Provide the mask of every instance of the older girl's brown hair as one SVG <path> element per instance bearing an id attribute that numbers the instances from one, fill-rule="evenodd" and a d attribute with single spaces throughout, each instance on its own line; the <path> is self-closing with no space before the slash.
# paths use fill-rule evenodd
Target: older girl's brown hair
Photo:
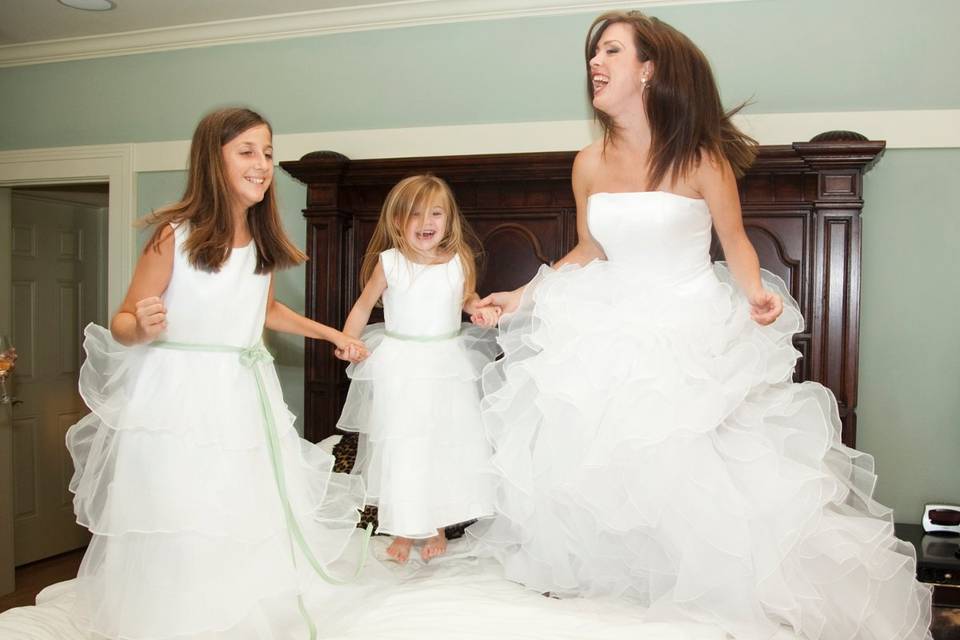
<path id="1" fill-rule="evenodd" d="M 651 130 L 651 143 L 648 164 L 647 188 L 656 188 L 669 173 L 673 183 L 689 174 L 699 163 L 702 151 L 718 160 L 726 158 L 739 178 L 755 159 L 757 143 L 734 125 L 730 119 L 745 105 L 724 112 L 714 77 L 706 57 L 689 38 L 666 23 L 637 11 L 611 11 L 595 19 L 588 32 L 585 48 L 588 96 L 593 99 L 590 64 L 605 29 L 613 24 L 624 23 L 632 28 L 639 62 L 653 61 L 653 74 L 643 93 L 644 106 Z M 595 108 L 594 113 L 604 132 L 604 146 L 617 138 L 619 132 L 611 116 Z"/>
<path id="2" fill-rule="evenodd" d="M 464 273 L 464 296 L 474 293 L 477 281 L 477 249 L 479 245 L 471 228 L 459 210 L 452 191 L 445 181 L 431 174 L 409 176 L 394 186 L 387 195 L 361 265 L 360 284 L 362 289 L 372 275 L 378 262 L 380 253 L 394 247 L 409 259 L 415 258 L 415 252 L 406 241 L 404 231 L 411 216 L 416 210 L 426 215 L 427 211 L 434 206 L 442 208 L 447 213 L 447 223 L 444 236 L 439 245 L 439 251 L 445 255 L 459 255 Z"/>
<path id="3" fill-rule="evenodd" d="M 209 113 L 198 124 L 192 137 L 186 190 L 180 201 L 149 214 L 140 223 L 144 226 L 157 225 L 144 250 L 157 249 L 162 235 L 168 224 L 189 223 L 190 231 L 184 245 L 190 264 L 200 270 L 218 272 L 230 255 L 235 231 L 228 186 L 225 176 L 222 147 L 251 127 L 265 125 L 272 132 L 269 122 L 256 112 L 245 108 L 224 108 Z M 257 273 L 269 273 L 276 269 L 295 266 L 307 258 L 288 238 L 282 227 L 272 180 L 262 200 L 249 208 L 246 214 L 247 224 L 257 249 Z"/>

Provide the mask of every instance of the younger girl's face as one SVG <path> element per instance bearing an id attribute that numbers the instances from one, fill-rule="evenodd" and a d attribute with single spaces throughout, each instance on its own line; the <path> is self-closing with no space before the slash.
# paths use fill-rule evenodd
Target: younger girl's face
<path id="1" fill-rule="evenodd" d="M 404 230 L 404 237 L 409 246 L 419 253 L 436 258 L 438 248 L 445 234 L 447 223 L 447 213 L 444 207 L 438 203 L 431 203 L 428 207 L 421 209 L 416 209 L 411 213 Z"/>
<path id="2" fill-rule="evenodd" d="M 222 148 L 223 167 L 230 197 L 234 204 L 245 210 L 263 200 L 265 194 L 273 179 L 273 154 L 272 139 L 269 128 L 262 124 L 246 130 L 227 143 Z"/>

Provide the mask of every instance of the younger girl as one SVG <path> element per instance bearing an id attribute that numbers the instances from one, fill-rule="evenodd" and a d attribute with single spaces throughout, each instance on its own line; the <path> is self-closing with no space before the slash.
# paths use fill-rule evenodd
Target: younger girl
<path id="1" fill-rule="evenodd" d="M 363 485 L 356 478 L 331 473 L 333 457 L 298 438 L 262 337 L 264 327 L 332 342 L 337 347 L 363 356 L 363 343 L 297 314 L 273 299 L 273 273 L 305 259 L 283 232 L 274 195 L 271 127 L 261 116 L 244 108 L 214 111 L 200 122 L 192 139 L 188 184 L 182 201 L 147 217 L 157 227 L 140 258 L 124 301 L 109 329 L 88 325 L 79 388 L 92 413 L 68 430 L 67 444 L 77 469 L 71 483 L 77 519 L 94 533 L 76 581 L 78 623 L 97 637 L 135 639 L 315 637 L 315 629 L 300 596 L 317 576 L 332 581 L 325 568 L 341 555 L 355 534 Z"/>
<path id="2" fill-rule="evenodd" d="M 492 491 L 485 469 L 491 453 L 485 438 L 480 417 L 478 381 L 483 367 L 495 355 L 493 339 L 466 323 L 461 329 L 461 310 L 471 314 L 473 323 L 485 328 L 496 324 L 499 311 L 493 307 L 477 308 L 475 257 L 468 242 L 472 235 L 445 181 L 429 174 L 403 179 L 388 194 L 363 262 L 361 274 L 362 292 L 347 319 L 343 333 L 358 337 L 378 300 L 383 299 L 385 323 L 370 326 L 362 335 L 372 354 L 367 360 L 347 368 L 352 382 L 338 427 L 361 432 L 355 473 L 361 473 L 367 482 L 369 503 L 379 505 L 378 530 L 396 536 L 387 553 L 400 564 L 407 560 L 414 539 L 425 539 L 420 556 L 427 561 L 446 550 L 445 526 L 492 514 Z M 349 349 L 340 356 L 358 356 Z"/>

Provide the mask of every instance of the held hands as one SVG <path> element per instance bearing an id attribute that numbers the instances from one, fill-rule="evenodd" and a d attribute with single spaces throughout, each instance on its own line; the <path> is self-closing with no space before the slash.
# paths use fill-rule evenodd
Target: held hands
<path id="1" fill-rule="evenodd" d="M 499 308 L 501 314 L 511 313 L 516 310 L 519 305 L 522 293 L 522 288 L 517 290 L 506 292 L 497 292 L 490 294 L 479 301 L 477 304 L 478 309 L 493 307 Z"/>
<path id="2" fill-rule="evenodd" d="M 338 359 L 353 363 L 359 362 L 365 359 L 369 356 L 369 352 L 362 340 L 347 335 L 338 331 L 331 341 L 335 346 L 334 354 Z"/>
<path id="3" fill-rule="evenodd" d="M 137 301 L 135 309 L 137 344 L 153 342 L 167 327 L 166 310 L 160 297 L 153 296 Z"/>
<path id="4" fill-rule="evenodd" d="M 783 305 L 781 297 L 777 294 L 761 288 L 759 291 L 749 296 L 748 300 L 751 306 L 751 318 L 760 325 L 768 325 L 774 322 L 781 314 L 783 310 Z"/>
<path id="5" fill-rule="evenodd" d="M 485 306 L 478 305 L 470 317 L 471 322 L 476 325 L 482 327 L 493 327 L 497 325 L 502 312 L 500 307 L 491 305 Z"/>

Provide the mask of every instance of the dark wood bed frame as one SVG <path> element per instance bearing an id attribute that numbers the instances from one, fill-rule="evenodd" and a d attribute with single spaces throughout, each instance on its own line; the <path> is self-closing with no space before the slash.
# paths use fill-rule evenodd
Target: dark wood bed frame
<path id="1" fill-rule="evenodd" d="M 430 171 L 449 182 L 462 209 L 480 238 L 488 258 L 478 292 L 512 289 L 529 280 L 541 264 L 557 260 L 576 244 L 575 209 L 570 180 L 574 152 L 429 157 L 353 161 L 335 152 L 319 151 L 280 166 L 307 185 L 307 238 L 306 315 L 327 325 L 341 327 L 358 293 L 359 265 L 388 190 L 404 176 Z M 757 160 L 739 184 L 746 228 L 764 267 L 783 278 L 806 318 L 806 329 L 794 338 L 802 355 L 795 379 L 817 381 L 830 388 L 837 397 L 845 444 L 856 445 L 856 423 L 861 246 L 862 176 L 882 154 L 885 144 L 848 132 L 829 132 L 808 142 L 761 147 Z M 305 366 L 305 438 L 315 442 L 337 432 L 335 426 L 348 386 L 343 363 L 334 358 L 329 345 L 307 339 Z M 723 258 L 715 240 L 713 257 Z"/>

